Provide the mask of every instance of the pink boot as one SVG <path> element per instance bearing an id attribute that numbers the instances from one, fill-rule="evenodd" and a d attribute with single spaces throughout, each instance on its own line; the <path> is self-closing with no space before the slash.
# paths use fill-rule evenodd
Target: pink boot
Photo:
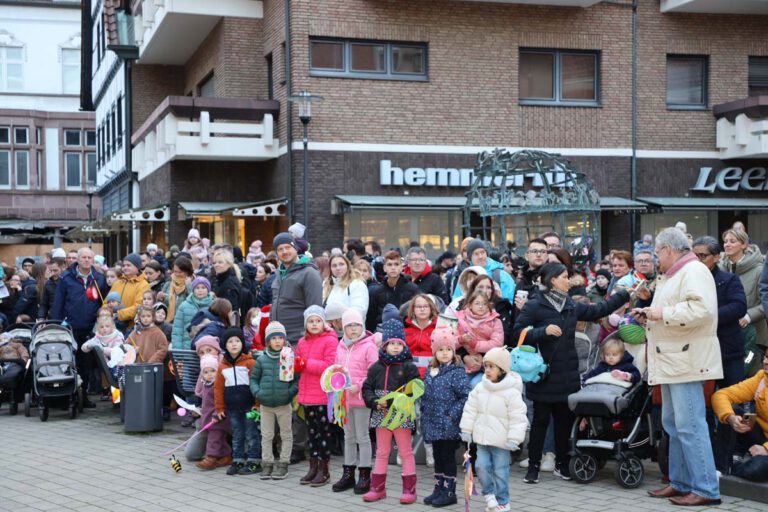
<path id="1" fill-rule="evenodd" d="M 370 490 L 362 497 L 365 502 L 374 502 L 386 498 L 386 474 L 379 474 L 373 473 L 371 476 Z M 414 478 L 414 485 L 415 483 L 415 476 Z"/>
<path id="2" fill-rule="evenodd" d="M 400 499 L 400 504 L 411 504 L 415 502 L 417 498 L 416 493 L 416 484 L 417 478 L 415 474 L 410 475 L 402 475 L 402 480 L 403 490 L 402 495 Z"/>

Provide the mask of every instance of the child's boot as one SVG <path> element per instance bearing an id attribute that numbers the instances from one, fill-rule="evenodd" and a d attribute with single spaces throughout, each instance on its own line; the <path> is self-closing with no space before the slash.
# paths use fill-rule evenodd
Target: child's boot
<path id="1" fill-rule="evenodd" d="M 277 462 L 279 463 L 276 463 L 273 471 L 271 477 L 274 480 L 281 480 L 286 478 L 288 471 L 288 463 Z"/>
<path id="2" fill-rule="evenodd" d="M 319 487 L 324 485 L 328 483 L 330 479 L 329 466 L 329 460 L 325 460 L 322 459 L 318 461 L 317 473 L 313 479 L 309 484 L 312 487 Z"/>
<path id="3" fill-rule="evenodd" d="M 416 482 L 417 478 L 415 474 L 411 475 L 402 475 L 402 479 L 403 491 L 400 500 L 400 504 L 411 504 L 415 502 L 417 498 L 416 493 Z"/>
<path id="4" fill-rule="evenodd" d="M 428 505 L 432 504 L 434 499 L 438 497 L 441 493 L 443 489 L 445 477 L 441 474 L 435 474 L 435 485 L 432 494 L 431 494 L 424 498 L 423 502 Z"/>
<path id="5" fill-rule="evenodd" d="M 354 487 L 354 494 L 361 495 L 366 493 L 369 491 L 371 482 L 371 467 L 364 468 L 358 468 L 359 474 L 359 478 L 356 485 Z"/>
<path id="6" fill-rule="evenodd" d="M 318 465 L 319 459 L 311 457 L 309 461 L 309 469 L 306 475 L 300 479 L 300 485 L 308 485 L 315 477 L 317 473 L 318 469 Z"/>
<path id="7" fill-rule="evenodd" d="M 363 496 L 363 500 L 367 502 L 374 502 L 386 498 L 386 473 L 380 474 L 373 473 L 371 476 L 370 490 Z"/>
<path id="8" fill-rule="evenodd" d="M 262 465 L 262 469 L 260 477 L 260 479 L 264 480 L 268 480 L 272 478 L 273 469 L 274 467 L 273 463 L 267 462 L 263 462 Z"/>
<path id="9" fill-rule="evenodd" d="M 448 505 L 457 504 L 456 489 L 456 478 L 446 478 L 444 481 L 444 486 L 441 493 L 437 497 L 433 499 L 432 504 L 433 507 L 443 507 Z"/>
<path id="10" fill-rule="evenodd" d="M 217 462 L 219 461 L 216 457 L 207 456 L 202 460 L 195 464 L 199 469 L 204 470 L 212 470 L 218 467 Z"/>
<path id="11" fill-rule="evenodd" d="M 341 477 L 337 482 L 333 484 L 332 488 L 333 492 L 341 492 L 353 488 L 355 485 L 355 472 L 356 466 L 350 465 L 343 465 L 343 473 Z"/>

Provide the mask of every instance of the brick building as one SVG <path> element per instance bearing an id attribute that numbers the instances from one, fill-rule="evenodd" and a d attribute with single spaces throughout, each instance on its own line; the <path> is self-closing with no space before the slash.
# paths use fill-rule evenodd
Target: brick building
<path id="1" fill-rule="evenodd" d="M 466 183 L 438 179 L 467 173 L 481 150 L 536 148 L 565 155 L 592 180 L 601 197 L 601 248 L 626 247 L 631 241 L 630 211 L 637 215 L 636 235 L 685 220 L 692 235 L 715 234 L 741 219 L 761 246 L 768 242 L 765 127 L 768 105 L 768 8 L 763 3 L 740 0 L 724 3 L 701 0 L 651 0 L 604 3 L 592 0 L 506 1 L 398 0 L 227 0 L 194 10 L 184 2 L 163 5 L 147 0 L 119 5 L 132 18 L 138 55 L 131 83 L 133 170 L 139 178 L 139 208 L 168 207 L 167 241 L 179 243 L 193 224 L 213 239 L 235 241 L 246 246 L 257 236 L 267 241 L 293 218 L 307 224 L 314 248 L 325 249 L 350 236 L 377 239 L 384 247 L 405 246 L 414 239 L 437 250 L 456 247 L 462 236 L 461 213 Z M 309 128 L 308 219 L 304 219 L 302 128 L 297 109 L 286 97 L 304 89 L 325 99 L 315 104 Z M 520 241 L 528 236 L 522 219 L 513 219 L 512 237 Z M 638 77 L 633 81 L 633 55 Z"/>

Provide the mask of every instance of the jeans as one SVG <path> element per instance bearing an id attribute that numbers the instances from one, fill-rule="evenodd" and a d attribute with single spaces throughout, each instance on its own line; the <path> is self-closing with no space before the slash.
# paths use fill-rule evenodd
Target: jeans
<path id="1" fill-rule="evenodd" d="M 261 437 L 258 424 L 246 417 L 247 410 L 228 410 L 227 413 L 230 420 L 232 432 L 232 454 L 234 462 L 243 462 L 246 460 L 261 462 Z M 247 457 L 246 456 L 246 443 L 248 444 Z"/>
<path id="2" fill-rule="evenodd" d="M 733 469 L 732 474 L 745 479 L 758 482 L 768 482 L 768 456 L 753 456 L 738 464 Z M 767 441 L 758 424 L 751 431 L 741 435 L 745 445 L 750 447 L 756 444 L 762 445 Z"/>
<path id="3" fill-rule="evenodd" d="M 728 423 L 720 423 L 710 408 L 707 411 L 707 418 L 712 446 L 714 454 L 716 469 L 725 474 L 729 474 L 732 461 L 732 457 L 736 443 L 736 434 Z M 716 389 L 722 389 L 738 383 L 745 379 L 744 366 L 742 359 L 737 359 L 723 362 L 723 379 L 716 382 Z"/>
<path id="4" fill-rule="evenodd" d="M 718 478 L 716 472 L 712 450 L 709 440 L 703 389 L 703 382 L 674 383 L 661 385 L 662 399 L 662 426 L 669 436 L 669 477 L 671 486 L 681 492 L 688 493 L 692 492 L 707 499 L 719 499 L 720 495 Z"/>
<path id="5" fill-rule="evenodd" d="M 448 478 L 455 478 L 457 474 L 456 454 L 456 450 L 460 442 L 459 440 L 432 440 L 434 460 L 434 471 L 436 475 L 442 475 Z"/>
<path id="6" fill-rule="evenodd" d="M 567 402 L 558 402 L 554 403 L 544 402 L 534 402 L 533 409 L 533 420 L 530 433 L 529 452 L 529 464 L 540 464 L 548 428 L 553 424 L 556 461 L 562 464 L 567 464 L 569 460 L 568 451 L 568 442 L 571 428 L 575 418 L 569 407 Z"/>
<path id="7" fill-rule="evenodd" d="M 492 446 L 478 445 L 477 452 L 477 460 L 476 465 L 478 477 L 482 488 L 482 495 L 495 495 L 497 502 L 501 505 L 509 503 L 509 489 L 508 485 L 509 477 L 509 469 L 511 460 L 509 450 Z"/>

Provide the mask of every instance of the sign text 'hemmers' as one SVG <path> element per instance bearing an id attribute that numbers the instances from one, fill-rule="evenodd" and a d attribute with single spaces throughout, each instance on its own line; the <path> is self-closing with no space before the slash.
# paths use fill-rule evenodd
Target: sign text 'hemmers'
<path id="1" fill-rule="evenodd" d="M 768 184 L 766 168 L 762 167 L 754 167 L 744 170 L 739 167 L 728 167 L 718 170 L 714 177 L 710 182 L 710 176 L 713 169 L 710 167 L 702 167 L 695 185 L 691 190 L 696 191 L 713 193 L 717 190 L 724 191 L 736 191 L 740 190 L 751 191 L 759 191 L 768 190 Z"/>

